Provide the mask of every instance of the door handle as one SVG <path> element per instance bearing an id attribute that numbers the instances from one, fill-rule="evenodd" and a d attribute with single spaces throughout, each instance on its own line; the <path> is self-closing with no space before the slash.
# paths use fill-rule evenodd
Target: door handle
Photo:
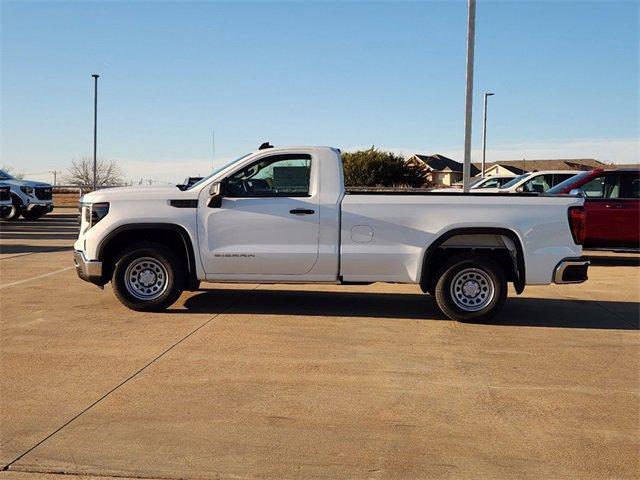
<path id="1" fill-rule="evenodd" d="M 290 210 L 290 214 L 303 215 L 308 215 L 313 214 L 316 212 L 315 211 L 310 209 L 306 209 L 298 208 L 299 209 L 294 209 Z"/>

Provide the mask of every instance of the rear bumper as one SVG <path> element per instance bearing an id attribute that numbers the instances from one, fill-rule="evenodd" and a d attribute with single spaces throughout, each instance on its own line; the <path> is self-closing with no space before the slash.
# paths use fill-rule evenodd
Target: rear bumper
<path id="1" fill-rule="evenodd" d="M 103 279 L 103 273 L 102 262 L 100 261 L 87 260 L 82 251 L 74 251 L 74 262 L 78 276 L 83 280 L 102 287 L 106 282 Z"/>
<path id="2" fill-rule="evenodd" d="M 555 267 L 553 279 L 555 284 L 569 284 L 582 283 L 588 279 L 587 273 L 590 262 L 581 258 L 565 258 Z"/>

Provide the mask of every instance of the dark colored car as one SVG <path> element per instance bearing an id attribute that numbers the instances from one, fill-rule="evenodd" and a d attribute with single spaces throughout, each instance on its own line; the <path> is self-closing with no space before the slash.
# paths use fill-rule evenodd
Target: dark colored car
<path id="1" fill-rule="evenodd" d="M 603 248 L 640 248 L 640 169 L 599 170 L 581 173 L 559 184 L 546 193 L 553 194 L 567 194 L 579 189 L 585 197 L 586 223 L 586 236 L 584 244 L 586 248 L 592 247 Z"/>

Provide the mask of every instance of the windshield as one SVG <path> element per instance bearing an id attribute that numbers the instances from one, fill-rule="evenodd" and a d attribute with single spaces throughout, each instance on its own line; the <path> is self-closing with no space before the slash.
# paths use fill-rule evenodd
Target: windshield
<path id="1" fill-rule="evenodd" d="M 488 179 L 484 178 L 478 178 L 470 183 L 470 188 L 472 188 L 477 185 L 486 180 Z"/>
<path id="2" fill-rule="evenodd" d="M 528 172 L 527 174 L 524 174 L 517 176 L 513 179 L 503 185 L 500 189 L 507 189 L 515 185 L 519 182 L 525 178 L 529 176 Z"/>
<path id="3" fill-rule="evenodd" d="M 252 154 L 248 153 L 240 157 L 229 162 L 221 167 L 216 169 L 211 173 L 195 183 L 188 188 L 189 190 L 201 185 L 220 172 L 233 164 L 240 161 L 245 158 Z"/>
<path id="4" fill-rule="evenodd" d="M 0 180 L 13 180 L 16 179 L 5 171 L 1 170 L 0 170 Z"/>
<path id="5" fill-rule="evenodd" d="M 552 194 L 562 193 L 569 187 L 575 184 L 580 184 L 582 179 L 591 175 L 592 171 L 587 171 L 582 173 L 581 173 L 571 177 L 558 184 L 552 188 L 546 192 Z"/>

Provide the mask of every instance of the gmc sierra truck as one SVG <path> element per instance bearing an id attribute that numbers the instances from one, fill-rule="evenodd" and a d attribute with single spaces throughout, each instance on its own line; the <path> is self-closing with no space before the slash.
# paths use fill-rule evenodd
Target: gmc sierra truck
<path id="1" fill-rule="evenodd" d="M 0 210 L 0 217 L 7 220 L 16 220 L 21 216 L 28 220 L 36 220 L 47 213 L 53 211 L 52 185 L 41 182 L 17 179 L 4 170 L 0 170 L 0 183 L 10 188 L 10 202 L 7 207 Z"/>
<path id="2" fill-rule="evenodd" d="M 269 146 L 244 156 L 219 169 L 188 188 L 114 188 L 89 193 L 81 199 L 81 228 L 74 255 L 78 276 L 101 287 L 111 280 L 116 297 L 130 309 L 146 311 L 164 309 L 173 304 L 184 290 L 198 290 L 200 282 L 301 283 L 357 284 L 379 282 L 419 284 L 422 290 L 433 295 L 441 311 L 451 319 L 483 321 L 496 314 L 506 301 L 508 281 L 521 293 L 527 284 L 580 283 L 587 279 L 588 262 L 581 258 L 584 229 L 583 198 L 568 196 L 541 196 L 537 194 L 477 194 L 425 192 L 372 193 L 345 189 L 340 151 L 330 147 L 274 148 Z"/>

